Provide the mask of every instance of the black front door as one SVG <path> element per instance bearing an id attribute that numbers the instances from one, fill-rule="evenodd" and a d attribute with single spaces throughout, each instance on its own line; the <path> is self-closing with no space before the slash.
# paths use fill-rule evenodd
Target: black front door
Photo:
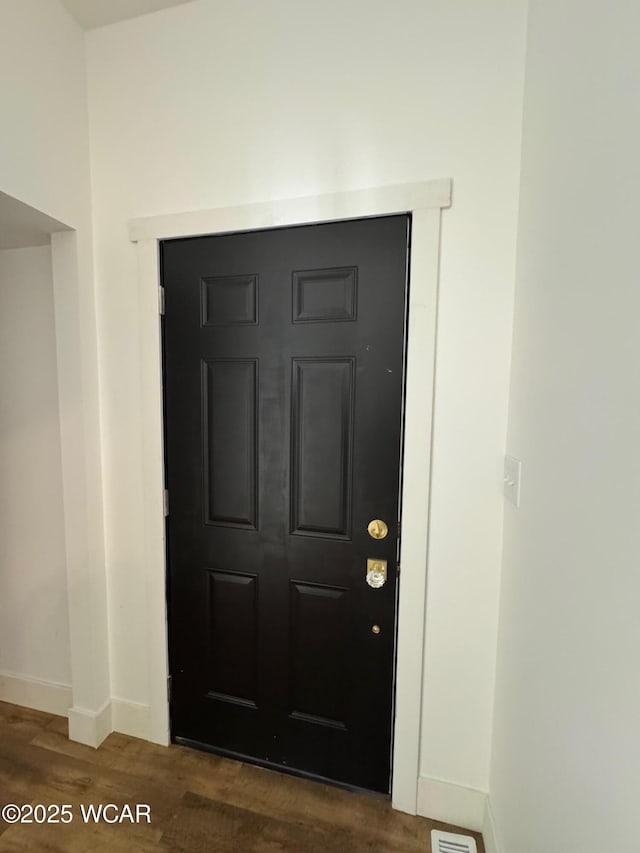
<path id="1" fill-rule="evenodd" d="M 170 500 L 168 532 L 172 736 L 175 740 L 376 791 L 389 792 L 392 726 L 406 281 L 409 216 L 400 216 L 168 241 L 162 243 L 162 276 L 165 289 L 165 376 L 167 481 Z M 385 584 L 383 566 L 374 564 L 367 582 L 368 560 L 387 561 Z"/>

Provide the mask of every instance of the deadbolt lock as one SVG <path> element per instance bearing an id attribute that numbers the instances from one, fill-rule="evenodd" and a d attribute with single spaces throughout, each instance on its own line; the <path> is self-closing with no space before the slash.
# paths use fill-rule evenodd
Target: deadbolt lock
<path id="1" fill-rule="evenodd" d="M 386 583 L 387 577 L 387 560 L 381 560 L 369 558 L 367 561 L 367 568 L 366 581 L 369 586 L 375 589 L 381 588 Z"/>
<path id="2" fill-rule="evenodd" d="M 373 519 L 369 524 L 367 529 L 370 536 L 377 540 L 383 540 L 388 534 L 388 526 L 382 519 Z"/>

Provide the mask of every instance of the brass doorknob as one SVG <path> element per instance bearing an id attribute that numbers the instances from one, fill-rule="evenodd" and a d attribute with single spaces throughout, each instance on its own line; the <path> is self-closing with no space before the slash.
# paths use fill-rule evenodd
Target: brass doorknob
<path id="1" fill-rule="evenodd" d="M 388 526 L 382 519 L 373 519 L 369 524 L 367 529 L 370 536 L 377 540 L 383 540 L 388 534 Z"/>
<path id="2" fill-rule="evenodd" d="M 371 629 L 373 634 L 380 634 L 380 632 L 381 630 L 379 625 L 375 624 L 374 624 Z"/>
<path id="3" fill-rule="evenodd" d="M 374 589 L 379 589 L 386 583 L 387 577 L 387 560 L 381 560 L 369 558 L 367 561 L 367 566 L 366 581 L 369 586 Z"/>

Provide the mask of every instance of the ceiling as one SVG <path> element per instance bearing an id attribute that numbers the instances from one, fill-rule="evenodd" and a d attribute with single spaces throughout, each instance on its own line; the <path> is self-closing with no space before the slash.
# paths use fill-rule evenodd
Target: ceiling
<path id="1" fill-rule="evenodd" d="M 60 0 L 65 7 L 85 30 L 91 29 L 186 3 L 193 0 Z"/>

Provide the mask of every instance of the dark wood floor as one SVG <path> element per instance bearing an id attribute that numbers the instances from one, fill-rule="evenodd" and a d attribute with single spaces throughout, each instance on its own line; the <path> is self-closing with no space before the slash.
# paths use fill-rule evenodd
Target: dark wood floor
<path id="1" fill-rule="evenodd" d="M 113 733 L 97 751 L 68 741 L 66 719 L 0 702 L 0 806 L 9 803 L 72 804 L 74 819 L 70 825 L 8 825 L 0 820 L 0 851 L 36 850 L 45 853 L 117 853 L 121 851 L 238 851 L 275 851 L 355 853 L 359 851 L 393 851 L 430 853 L 430 829 L 452 827 L 393 811 L 386 800 L 284 775 L 177 746 L 166 748 Z M 152 824 L 84 824 L 79 804 L 149 804 Z M 480 852 L 485 851 L 477 834 Z"/>

